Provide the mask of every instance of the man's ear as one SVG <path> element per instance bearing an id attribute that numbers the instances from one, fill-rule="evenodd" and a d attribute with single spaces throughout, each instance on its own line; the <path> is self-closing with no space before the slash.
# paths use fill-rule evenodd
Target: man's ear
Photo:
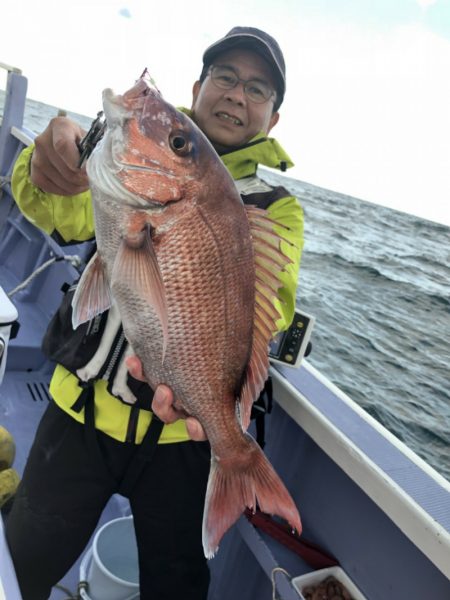
<path id="1" fill-rule="evenodd" d="M 193 109 L 199 93 L 201 87 L 201 83 L 200 81 L 196 81 L 193 86 L 192 93 L 193 98 L 192 101 L 192 106 L 191 108 Z"/>
<path id="2" fill-rule="evenodd" d="M 272 128 L 278 123 L 280 116 L 279 112 L 274 112 L 276 113 L 273 113 L 270 119 L 267 132 L 269 133 Z"/>

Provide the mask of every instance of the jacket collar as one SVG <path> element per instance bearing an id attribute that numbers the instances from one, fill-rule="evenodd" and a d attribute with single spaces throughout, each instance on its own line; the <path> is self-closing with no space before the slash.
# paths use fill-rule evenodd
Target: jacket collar
<path id="1" fill-rule="evenodd" d="M 231 148 L 220 155 L 222 160 L 234 179 L 238 179 L 251 176 L 255 174 L 259 164 L 284 171 L 288 168 L 292 167 L 293 163 L 288 155 L 281 146 L 274 138 L 269 138 L 262 131 L 249 141 L 246 145 L 236 148 Z M 181 108 L 180 110 L 191 117 L 192 113 L 189 109 Z"/>

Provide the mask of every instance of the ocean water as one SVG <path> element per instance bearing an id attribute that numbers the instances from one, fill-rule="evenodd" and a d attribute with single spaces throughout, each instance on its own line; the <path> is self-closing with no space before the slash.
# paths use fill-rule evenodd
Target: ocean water
<path id="1" fill-rule="evenodd" d="M 317 318 L 312 337 L 313 351 L 307 360 L 450 481 L 450 228 L 445 226 L 324 189 L 262 169 L 261 174 L 268 182 L 283 185 L 299 198 L 305 213 L 305 244 L 300 273 L 297 305 Z M 35 132 L 42 131 L 50 119 L 58 114 L 57 108 L 30 100 L 27 104 L 24 125 Z M 87 129 L 92 118 L 69 114 Z M 0 114 L 4 97 L 0 91 Z"/>
<path id="2" fill-rule="evenodd" d="M 50 120 L 55 117 L 58 116 L 59 108 L 29 99 L 27 99 L 26 104 L 23 124 L 26 128 L 35 133 L 41 133 L 45 128 Z M 70 112 L 71 111 L 65 111 L 67 116 L 75 120 L 83 127 L 87 130 L 96 115 L 89 116 L 85 116 Z M 5 100 L 5 91 L 0 89 L 0 115 L 2 117 Z M 102 110 L 100 106 L 98 110 Z"/>
<path id="3" fill-rule="evenodd" d="M 317 317 L 312 337 L 313 351 L 307 360 L 450 481 L 450 228 L 400 212 L 270 173 L 265 180 L 272 182 L 281 182 L 300 199 L 305 213 L 305 243 L 300 272 L 297 301 L 299 307 Z"/>

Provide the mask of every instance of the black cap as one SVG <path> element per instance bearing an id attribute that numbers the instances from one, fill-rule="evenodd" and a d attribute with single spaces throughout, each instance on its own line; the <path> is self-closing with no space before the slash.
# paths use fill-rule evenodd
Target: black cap
<path id="1" fill-rule="evenodd" d="M 208 47 L 204 53 L 203 58 L 204 67 L 208 67 L 220 53 L 237 47 L 252 50 L 262 56 L 273 70 L 277 91 L 277 97 L 273 108 L 277 111 L 283 100 L 286 87 L 285 61 L 281 50 L 276 40 L 265 32 L 259 29 L 251 27 L 238 27 L 233 28 L 222 38 Z"/>

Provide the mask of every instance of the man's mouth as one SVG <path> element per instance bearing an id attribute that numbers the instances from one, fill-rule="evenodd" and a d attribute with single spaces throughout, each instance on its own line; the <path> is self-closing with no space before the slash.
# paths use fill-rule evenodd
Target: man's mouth
<path id="1" fill-rule="evenodd" d="M 242 126 L 243 124 L 241 120 L 240 119 L 225 112 L 220 111 L 216 113 L 216 115 L 219 119 L 232 123 L 237 126 Z"/>

